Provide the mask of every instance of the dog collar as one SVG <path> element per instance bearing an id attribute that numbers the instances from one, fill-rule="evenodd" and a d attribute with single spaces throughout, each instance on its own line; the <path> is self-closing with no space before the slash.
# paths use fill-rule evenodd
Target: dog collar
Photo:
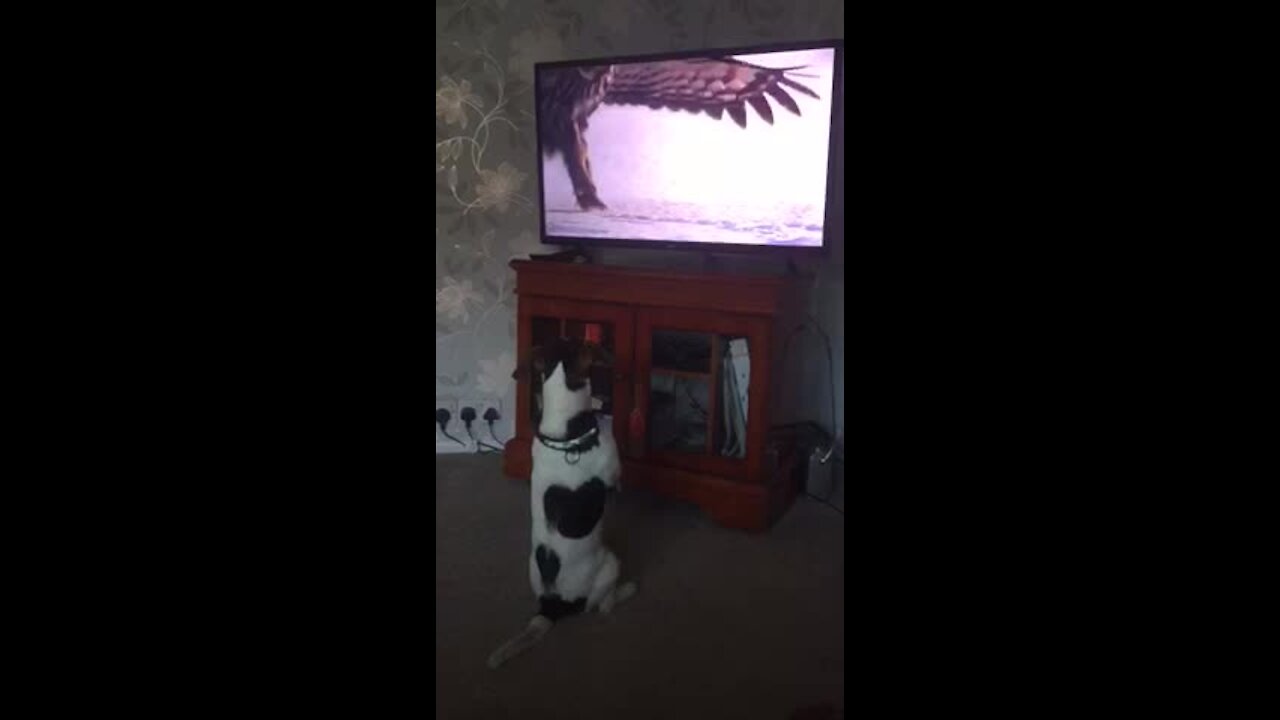
<path id="1" fill-rule="evenodd" d="M 576 464 L 584 447 L 588 445 L 590 440 L 598 433 L 599 428 L 593 413 L 591 417 L 593 426 L 579 437 L 568 439 L 558 439 L 549 437 L 540 433 L 536 433 L 537 439 L 545 446 L 553 450 L 564 451 L 567 464 Z"/>

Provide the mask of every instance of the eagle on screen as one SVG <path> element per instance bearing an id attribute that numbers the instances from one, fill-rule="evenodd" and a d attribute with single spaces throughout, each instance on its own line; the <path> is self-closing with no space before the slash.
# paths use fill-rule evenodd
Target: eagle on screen
<path id="1" fill-rule="evenodd" d="M 725 112 L 742 128 L 747 127 L 746 105 L 750 105 L 765 122 L 773 124 L 773 113 L 766 95 L 794 114 L 800 115 L 800 108 L 785 87 L 817 99 L 818 94 L 786 76 L 800 67 L 774 69 L 761 67 L 727 57 L 719 58 L 697 58 L 597 66 L 543 69 L 538 75 L 539 105 L 539 134 L 543 152 L 551 156 L 562 154 L 579 207 L 585 210 L 607 208 L 597 194 L 584 135 L 589 117 L 601 104 L 644 106 L 655 109 L 665 108 L 695 113 L 704 112 L 719 121 Z"/>

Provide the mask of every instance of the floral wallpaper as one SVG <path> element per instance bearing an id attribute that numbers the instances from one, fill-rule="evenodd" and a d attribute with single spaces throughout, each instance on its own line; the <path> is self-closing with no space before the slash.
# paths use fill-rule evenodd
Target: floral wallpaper
<path id="1" fill-rule="evenodd" d="M 504 411 L 497 432 L 504 441 L 513 433 L 515 324 L 514 272 L 507 265 L 511 259 L 554 250 L 538 243 L 532 73 L 534 62 L 844 36 L 844 0 L 436 0 L 437 48 L 435 79 L 436 291 L 437 397 L 499 397 Z"/>

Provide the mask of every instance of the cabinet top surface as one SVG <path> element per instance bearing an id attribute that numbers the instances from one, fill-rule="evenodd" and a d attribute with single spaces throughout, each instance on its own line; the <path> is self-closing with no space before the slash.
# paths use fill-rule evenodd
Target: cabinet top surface
<path id="1" fill-rule="evenodd" d="M 638 306 L 693 308 L 750 314 L 777 315 L 786 304 L 793 304 L 805 278 L 794 276 L 761 276 L 721 273 L 709 273 L 523 260 L 515 260 L 510 263 L 517 273 L 516 292 L 521 295 L 571 299 Z"/>
<path id="2" fill-rule="evenodd" d="M 673 270 L 662 268 L 639 268 L 616 266 L 519 260 L 512 260 L 509 265 L 519 273 L 539 273 L 578 277 L 610 277 L 622 280 L 655 280 L 667 282 L 674 280 L 701 282 L 716 282 L 773 287 L 783 287 L 799 279 L 783 275 L 759 275 Z"/>

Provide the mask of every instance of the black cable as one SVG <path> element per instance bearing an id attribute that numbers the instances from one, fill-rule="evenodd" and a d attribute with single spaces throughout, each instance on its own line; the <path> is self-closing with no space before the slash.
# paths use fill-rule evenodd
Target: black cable
<path id="1" fill-rule="evenodd" d="M 831 484 L 831 488 L 828 493 L 827 497 L 824 501 L 831 505 L 830 500 L 833 498 L 837 488 L 837 483 L 842 476 L 836 473 L 834 469 L 835 464 L 843 467 L 843 459 L 833 458 L 829 460 L 833 466 L 832 474 L 833 478 Z"/>
<path id="2" fill-rule="evenodd" d="M 835 505 L 831 500 L 834 496 L 837 489 L 837 483 L 841 481 L 838 477 L 833 477 L 828 495 L 825 499 L 814 494 L 805 489 L 804 494 L 813 499 L 830 507 L 843 515 L 844 513 L 843 509 Z M 831 459 L 832 464 L 838 464 L 842 465 L 843 461 L 839 459 Z"/>
<path id="3" fill-rule="evenodd" d="M 472 424 L 476 419 L 476 413 L 474 408 L 468 406 L 462 409 L 460 417 L 464 423 L 468 436 L 476 445 L 476 453 L 495 452 L 501 452 L 503 448 L 494 446 L 487 443 L 477 437 L 472 428 Z M 486 414 L 495 412 L 491 408 Z"/>
<path id="4" fill-rule="evenodd" d="M 810 313 L 806 313 L 807 323 L 802 323 L 792 330 L 785 339 L 781 359 L 781 367 L 784 374 L 787 370 L 786 364 L 790 343 L 793 337 L 804 330 L 807 324 L 822 337 L 827 350 L 830 409 L 830 417 L 832 424 L 832 446 L 827 456 L 829 461 L 843 463 L 843 457 L 832 459 L 838 433 L 836 426 L 836 415 L 834 381 L 834 366 L 832 345 L 829 337 L 815 317 Z M 831 490 L 826 500 L 806 490 L 804 494 L 814 500 L 830 507 L 843 516 L 845 511 L 830 502 L 830 498 L 834 496 L 838 480 L 833 480 Z"/>
<path id="5" fill-rule="evenodd" d="M 435 415 L 436 422 L 444 436 L 466 447 L 466 443 L 450 435 L 447 431 L 446 427 L 451 415 L 447 409 L 442 408 L 438 408 Z"/>
<path id="6" fill-rule="evenodd" d="M 476 419 L 477 413 L 473 407 L 462 407 L 459 417 L 463 422 L 469 436 L 474 440 L 474 436 L 472 433 L 471 428 L 472 422 Z"/>
<path id="7" fill-rule="evenodd" d="M 805 495 L 816 501 L 826 505 L 837 511 L 839 514 L 844 515 L 844 511 L 832 503 L 806 491 Z"/>
<path id="8" fill-rule="evenodd" d="M 490 430 L 490 434 L 494 441 L 505 447 L 505 442 L 500 439 L 496 437 L 496 434 L 494 430 L 494 421 L 488 421 L 488 426 Z"/>
<path id="9" fill-rule="evenodd" d="M 490 430 L 490 434 L 494 441 L 505 448 L 505 442 L 496 437 L 496 433 L 494 429 L 494 423 L 501 417 L 494 408 L 490 407 L 485 412 L 483 418 L 487 423 Z"/>
<path id="10" fill-rule="evenodd" d="M 503 448 L 491 445 L 476 437 L 472 431 L 469 422 L 467 425 L 467 432 L 469 437 L 477 446 L 477 453 L 494 452 L 502 452 Z"/>
<path id="11" fill-rule="evenodd" d="M 822 328 L 816 317 L 811 314 L 806 315 L 812 323 L 813 329 L 821 335 L 826 346 L 828 360 L 829 378 L 829 394 L 832 428 L 832 451 L 834 451 L 836 439 L 839 435 L 837 427 L 834 380 L 834 368 L 832 344 L 828 335 Z"/>
<path id="12" fill-rule="evenodd" d="M 491 451 L 501 452 L 503 449 L 488 444 L 476 437 L 472 429 L 472 424 L 476 418 L 476 412 L 474 408 L 468 406 L 463 408 L 460 414 L 460 418 L 464 423 L 465 428 L 469 437 L 476 445 L 476 449 L 477 453 L 484 453 L 486 448 Z"/>
<path id="13" fill-rule="evenodd" d="M 817 320 L 811 313 L 806 313 L 807 322 L 799 325 L 789 333 L 784 342 L 780 365 L 784 374 L 787 370 L 787 359 L 790 343 L 794 336 L 809 327 L 819 334 L 823 340 L 827 351 L 829 388 L 830 414 L 832 441 L 831 451 L 834 452 L 836 439 L 838 435 L 835 400 L 833 351 L 830 339 Z"/>

